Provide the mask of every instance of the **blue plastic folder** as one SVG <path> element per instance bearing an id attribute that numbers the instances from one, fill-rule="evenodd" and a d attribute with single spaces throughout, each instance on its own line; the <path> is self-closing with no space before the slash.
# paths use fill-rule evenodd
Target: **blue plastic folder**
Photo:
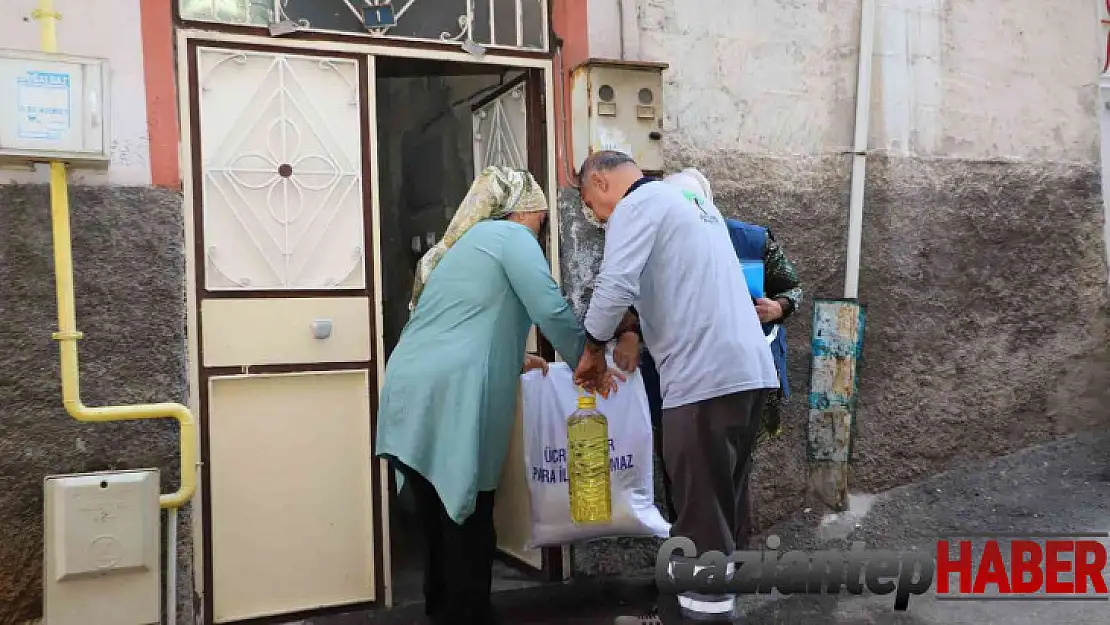
<path id="1" fill-rule="evenodd" d="M 764 263 L 761 261 L 741 261 L 743 271 L 745 278 L 751 297 L 758 299 L 764 297 Z"/>

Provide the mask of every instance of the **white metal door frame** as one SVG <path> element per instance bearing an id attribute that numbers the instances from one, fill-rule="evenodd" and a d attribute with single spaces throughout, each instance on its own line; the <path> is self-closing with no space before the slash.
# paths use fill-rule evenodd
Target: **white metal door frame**
<path id="1" fill-rule="evenodd" d="M 344 417 L 371 445 L 372 401 L 356 406 L 378 387 L 367 378 L 377 375 L 370 307 L 376 270 L 365 251 L 372 220 L 368 215 L 370 125 L 365 99 L 372 60 L 366 56 L 191 40 L 181 50 L 185 86 L 181 107 L 188 150 L 182 155 L 187 177 L 185 213 L 187 247 L 191 402 L 201 416 L 201 490 L 194 514 L 196 569 L 203 623 L 274 617 L 319 606 L 352 607 L 380 603 L 385 591 L 382 530 L 375 492 L 364 495 L 365 515 L 355 515 L 347 537 L 368 548 L 367 558 L 349 560 L 350 570 L 336 580 L 298 597 L 287 594 L 270 596 L 242 571 L 256 565 L 265 546 L 255 545 L 224 561 L 233 567 L 215 565 L 228 551 L 213 554 L 216 537 L 235 547 L 243 543 L 213 527 L 213 475 L 234 475 L 235 462 L 226 464 L 227 472 L 213 474 L 214 441 L 210 437 L 214 380 L 257 380 L 267 377 L 294 385 L 298 374 L 318 376 L 326 372 L 347 373 L 347 405 L 328 417 Z M 344 197 L 344 214 L 361 223 L 352 241 L 358 259 L 348 276 L 349 258 L 340 259 L 335 281 L 325 272 L 306 283 L 290 281 L 290 260 L 301 250 L 330 254 L 334 251 L 320 242 L 329 230 L 349 237 L 353 223 L 336 231 L 329 227 L 340 208 L 322 213 Z M 237 65 L 260 79 L 257 85 L 235 95 L 234 81 L 221 110 L 206 128 L 217 133 L 211 144 L 201 142 L 204 102 L 220 96 L 207 78 Z M 209 254 L 217 230 L 209 230 L 208 219 L 229 216 L 253 245 L 227 244 L 224 250 L 248 264 L 238 267 L 254 277 L 248 282 L 219 269 Z M 321 312 L 343 316 L 342 326 L 353 332 L 354 341 L 311 344 L 307 323 Z M 345 453 L 356 473 L 343 473 L 348 484 L 374 485 L 380 480 L 379 463 L 358 460 L 359 448 L 348 447 Z M 318 104 L 337 104 L 343 112 L 337 114 L 359 130 L 353 141 L 334 131 L 316 109 Z M 275 578 L 279 582 L 310 581 L 313 554 L 302 550 L 301 557 Z M 314 90 L 301 82 L 306 75 L 327 76 L 328 81 L 314 86 L 339 91 L 340 98 L 313 101 Z M 233 595 L 213 595 L 218 571 L 239 590 Z M 279 142 L 282 161 L 259 164 L 253 161 L 274 156 L 273 141 Z M 221 416 L 239 422 L 255 417 L 249 410 Z M 279 492 L 264 488 L 261 503 L 280 501 Z M 307 204 L 289 200 L 312 192 L 325 192 Z M 277 188 L 286 193 L 282 212 L 272 201 Z M 258 518 L 273 532 L 280 516 Z M 255 329 L 259 313 L 269 319 L 261 335 Z M 321 162 L 333 176 L 320 186 Z M 239 433 L 265 431 L 265 421 Z M 251 274 L 249 258 L 253 254 L 259 273 Z M 209 314 L 218 314 L 221 322 L 209 327 Z M 243 487 L 243 476 L 232 477 L 232 483 Z M 287 444 L 266 436 L 265 443 Z M 344 189 L 347 196 L 336 197 L 335 190 Z M 344 278 L 352 276 L 355 282 L 344 286 Z M 208 73 L 201 74 L 205 57 Z"/>
<path id="2" fill-rule="evenodd" d="M 374 57 L 379 56 L 441 60 L 542 70 L 543 77 L 546 179 L 550 209 L 550 237 L 548 251 L 554 277 L 560 283 L 557 198 L 554 65 L 550 58 L 489 54 L 479 58 L 462 51 L 416 48 L 336 41 L 313 41 L 283 39 L 276 46 L 273 38 L 191 28 L 177 30 L 180 148 L 186 252 L 187 344 L 190 406 L 195 412 L 200 410 L 202 387 L 206 382 L 201 376 L 198 295 L 195 246 L 198 224 L 194 223 L 193 208 L 198 198 L 194 197 L 193 185 L 196 174 L 192 164 L 194 125 L 191 102 L 195 91 L 190 79 L 190 59 L 187 53 L 191 42 L 288 52 L 316 51 L 364 57 L 367 84 L 371 87 L 363 94 L 367 110 L 373 112 L 377 106 L 374 82 Z M 379 180 L 375 172 L 369 181 L 371 203 L 373 271 L 368 275 L 373 298 L 374 354 L 384 354 L 384 335 L 382 329 L 382 290 L 380 232 Z M 381 566 L 374 575 L 383 591 L 374 602 L 393 605 L 391 575 L 388 496 L 389 474 L 385 460 L 378 463 L 378 490 L 380 505 L 374 525 L 380 529 Z M 192 505 L 194 552 L 194 583 L 205 617 L 210 616 L 211 598 L 204 595 L 209 581 L 206 571 L 204 543 L 206 534 L 202 479 L 201 494 Z M 376 164 L 378 142 L 376 116 L 369 114 L 369 150 L 363 156 Z M 562 578 L 570 576 L 570 551 L 565 547 L 560 554 Z M 378 356 L 374 373 L 379 385 L 384 375 L 384 358 Z"/>

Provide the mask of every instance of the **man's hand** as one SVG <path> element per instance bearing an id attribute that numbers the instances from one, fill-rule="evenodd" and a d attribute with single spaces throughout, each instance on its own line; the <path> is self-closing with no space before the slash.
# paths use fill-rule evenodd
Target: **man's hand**
<path id="1" fill-rule="evenodd" d="M 540 356 L 532 354 L 526 354 L 523 365 L 522 373 L 526 373 L 532 370 L 537 369 L 542 370 L 543 377 L 547 375 L 549 370 L 549 363 Z"/>
<path id="2" fill-rule="evenodd" d="M 755 303 L 757 313 L 761 323 L 770 323 L 782 318 L 783 314 L 783 310 L 782 306 L 778 301 L 765 298 L 758 298 Z"/>
<path id="3" fill-rule="evenodd" d="M 621 335 L 614 350 L 614 361 L 620 369 L 626 372 L 633 372 L 638 367 L 639 361 L 640 345 L 639 338 L 635 332 L 627 332 Z"/>
<path id="4" fill-rule="evenodd" d="M 616 335 L 620 336 L 627 332 L 636 332 L 639 326 L 639 318 L 630 311 L 626 312 L 616 331 Z"/>
<path id="5" fill-rule="evenodd" d="M 610 394 L 616 392 L 618 388 L 618 381 L 623 383 L 628 380 L 625 373 L 616 368 L 609 368 L 605 374 L 603 374 L 602 380 L 596 392 L 597 392 L 604 398 L 608 398 Z"/>

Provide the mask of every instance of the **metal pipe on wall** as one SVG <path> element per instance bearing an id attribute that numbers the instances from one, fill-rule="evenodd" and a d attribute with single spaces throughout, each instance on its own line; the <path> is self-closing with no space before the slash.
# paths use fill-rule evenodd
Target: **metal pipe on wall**
<path id="1" fill-rule="evenodd" d="M 58 318 L 59 329 L 52 337 L 59 342 L 61 383 L 64 408 L 75 420 L 86 422 L 102 422 L 162 418 L 175 418 L 180 424 L 180 483 L 177 492 L 160 495 L 160 507 L 165 508 L 178 508 L 188 503 L 196 490 L 197 458 L 197 439 L 196 420 L 187 407 L 178 403 L 164 403 L 120 406 L 88 407 L 83 404 L 80 395 L 77 341 L 84 336 L 76 327 L 72 248 L 67 170 L 64 162 L 54 161 L 50 163 L 50 191 Z M 53 0 L 38 0 L 38 7 L 32 16 L 41 22 L 42 50 L 50 53 L 57 52 L 56 21 L 62 16 L 53 8 Z"/>
<path id="2" fill-rule="evenodd" d="M 862 237 L 869 127 L 872 65 L 875 37 L 875 0 L 861 0 L 860 47 L 858 66 L 855 126 L 852 152 L 853 158 L 849 213 L 849 220 L 844 293 L 846 299 L 858 299 Z"/>
<path id="3" fill-rule="evenodd" d="M 177 550 L 178 508 L 168 508 L 167 513 L 167 535 L 166 540 L 167 546 L 165 584 L 165 608 L 167 625 L 176 625 L 177 621 L 177 574 Z"/>
<path id="4" fill-rule="evenodd" d="M 618 20 L 619 56 L 619 60 L 625 60 L 626 51 L 625 48 L 625 31 L 624 16 L 625 0 L 615 0 L 617 8 Z"/>
<path id="5" fill-rule="evenodd" d="M 615 0 L 617 6 L 619 45 L 619 60 L 639 60 L 639 39 L 638 26 L 636 22 L 637 13 L 636 0 Z"/>
<path id="6" fill-rule="evenodd" d="M 168 509 L 169 526 L 166 545 L 167 571 L 165 592 L 167 621 L 172 625 L 176 622 L 177 509 L 189 502 L 196 490 L 198 465 L 196 420 L 187 407 L 178 403 L 164 403 L 126 406 L 86 407 L 80 397 L 77 341 L 84 335 L 77 330 L 76 319 L 67 167 L 64 162 L 52 161 L 50 167 L 51 214 L 58 321 L 58 330 L 52 337 L 59 342 L 62 402 L 68 414 L 80 422 L 99 422 L 161 418 L 175 418 L 179 424 L 180 484 L 176 492 L 159 496 L 160 507 Z M 56 23 L 62 16 L 55 10 L 53 0 L 39 0 L 32 17 L 40 22 L 42 51 L 49 53 L 57 52 Z"/>
<path id="7" fill-rule="evenodd" d="M 849 469 L 858 391 L 858 365 L 862 348 L 865 313 L 858 301 L 859 280 L 871 89 L 871 71 L 875 34 L 875 0 L 861 0 L 860 33 L 855 129 L 852 150 L 852 172 L 844 295 L 844 300 L 816 300 L 814 308 L 807 444 L 808 458 L 807 501 L 829 507 L 839 512 L 846 510 L 849 504 Z M 842 381 L 840 372 L 847 369 L 854 372 Z"/>

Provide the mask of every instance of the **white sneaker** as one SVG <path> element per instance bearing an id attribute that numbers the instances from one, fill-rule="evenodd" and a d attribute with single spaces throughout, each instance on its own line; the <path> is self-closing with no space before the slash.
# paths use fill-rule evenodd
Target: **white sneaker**
<path id="1" fill-rule="evenodd" d="M 686 618 L 699 621 L 722 622 L 732 622 L 736 615 L 735 597 L 729 594 L 721 595 L 707 595 L 691 592 L 685 592 L 678 595 L 678 601 L 682 614 Z"/>
<path id="2" fill-rule="evenodd" d="M 659 615 L 655 613 L 651 613 L 634 616 L 620 616 L 615 619 L 614 625 L 663 625 L 663 621 Z"/>

